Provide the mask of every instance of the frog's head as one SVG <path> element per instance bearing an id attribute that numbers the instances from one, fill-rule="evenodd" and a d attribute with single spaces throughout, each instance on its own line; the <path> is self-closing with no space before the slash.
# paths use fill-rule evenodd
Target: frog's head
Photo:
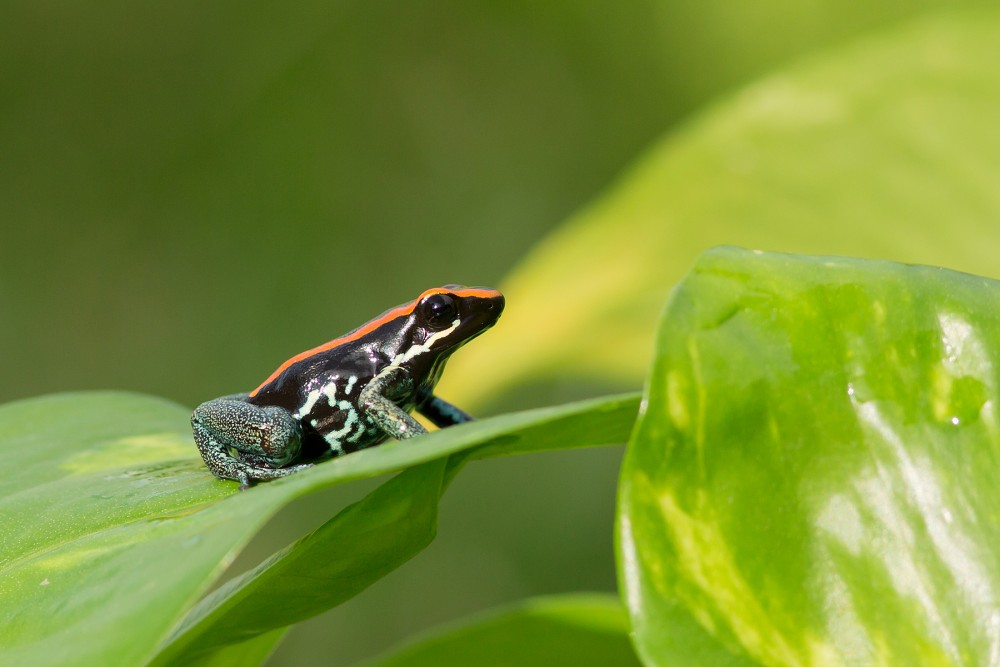
<path id="1" fill-rule="evenodd" d="M 406 341 L 396 361 L 409 368 L 416 377 L 434 382 L 443 368 L 444 361 L 457 349 L 494 325 L 502 312 L 505 304 L 504 297 L 498 290 L 480 287 L 470 288 L 454 285 L 426 290 L 413 304 L 407 329 Z"/>

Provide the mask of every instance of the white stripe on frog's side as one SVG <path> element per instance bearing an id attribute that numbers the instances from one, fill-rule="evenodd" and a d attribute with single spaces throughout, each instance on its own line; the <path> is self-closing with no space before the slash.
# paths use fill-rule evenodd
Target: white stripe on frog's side
<path id="1" fill-rule="evenodd" d="M 295 418 L 302 419 L 308 417 L 315 405 L 321 397 L 325 396 L 330 407 L 337 408 L 338 406 L 336 398 L 337 390 L 337 382 L 341 377 L 335 376 L 332 381 L 310 391 L 307 395 L 306 400 L 296 413 L 292 414 Z M 348 379 L 348 383 L 344 393 L 349 394 L 358 380 L 357 376 L 352 376 Z"/>
<path id="2" fill-rule="evenodd" d="M 343 441 L 346 437 L 347 442 L 356 442 L 366 432 L 366 427 L 361 419 L 355 406 L 348 400 L 337 400 L 337 382 L 341 377 L 335 376 L 333 380 L 317 388 L 310 390 L 304 403 L 293 416 L 299 419 L 304 419 L 308 418 L 313 409 L 322 397 L 325 397 L 328 404 L 331 408 L 344 412 L 345 416 L 343 426 L 339 429 L 328 433 L 323 437 L 335 455 L 344 454 Z M 350 376 L 344 391 L 345 395 L 349 395 L 358 381 L 358 376 Z M 313 419 L 308 422 L 315 427 L 317 421 Z"/>
<path id="3" fill-rule="evenodd" d="M 304 419 L 308 416 L 324 391 L 325 387 L 323 388 L 311 390 L 308 394 L 305 403 L 292 415 L 297 419 Z"/>
<path id="4" fill-rule="evenodd" d="M 353 443 L 358 441 L 365 432 L 366 428 L 364 420 L 358 419 L 358 427 L 356 431 L 352 435 L 347 438 L 347 441 Z"/>
<path id="5" fill-rule="evenodd" d="M 322 393 L 326 396 L 329 407 L 336 407 L 336 394 L 337 390 L 336 381 L 339 380 L 339 376 L 335 376 L 333 380 L 322 387 Z"/>
<path id="6" fill-rule="evenodd" d="M 379 374 L 381 375 L 397 368 L 404 363 L 425 352 L 429 352 L 435 343 L 442 338 L 445 338 L 455 331 L 461 323 L 461 319 L 455 319 L 449 328 L 441 331 L 431 336 L 422 344 L 412 346 L 403 353 L 395 355 L 388 366 Z"/>
<path id="7" fill-rule="evenodd" d="M 359 430 L 353 435 L 346 438 L 350 442 L 354 442 L 364 431 L 364 426 L 359 418 L 357 409 L 348 401 L 343 400 L 332 406 L 346 413 L 346 415 L 343 426 L 338 430 L 327 433 L 324 437 L 334 454 L 339 455 L 344 453 L 342 439 L 349 435 L 357 424 Z"/>

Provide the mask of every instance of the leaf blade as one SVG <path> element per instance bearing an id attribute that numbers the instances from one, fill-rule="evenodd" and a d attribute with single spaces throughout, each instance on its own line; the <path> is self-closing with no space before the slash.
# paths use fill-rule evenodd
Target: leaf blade
<path id="1" fill-rule="evenodd" d="M 652 664 L 667 664 L 685 654 L 663 637 L 665 617 L 679 605 L 733 655 L 755 664 L 788 665 L 818 663 L 988 664 L 999 645 L 990 619 L 1000 618 L 1000 565 L 990 545 L 1000 538 L 1000 504 L 990 484 L 1000 466 L 1000 430 L 994 409 L 999 385 L 1000 287 L 995 281 L 934 268 L 833 258 L 807 258 L 722 249 L 706 254 L 675 294 L 665 317 L 647 401 L 624 462 L 619 513 L 620 577 L 632 603 L 637 640 Z"/>
<path id="2" fill-rule="evenodd" d="M 438 501 L 441 494 L 447 460 L 439 459 L 407 470 L 384 483 L 365 498 L 349 506 L 320 528 L 279 552 L 257 567 L 231 581 L 202 600 L 152 664 L 166 665 L 190 662 L 228 645 L 240 643 L 273 630 L 288 626 L 349 599 L 408 560 L 430 543 L 436 530 Z"/>
<path id="3" fill-rule="evenodd" d="M 479 459 L 567 448 L 615 444 L 628 437 L 639 400 L 634 394 L 582 402 L 553 411 L 546 409 L 536 412 L 547 416 L 521 428 L 516 434 L 497 435 L 469 449 L 410 468 L 303 539 L 202 601 L 184 626 L 157 657 L 154 665 L 194 659 L 201 654 L 242 639 L 248 631 L 263 632 L 308 618 L 346 600 L 417 553 L 430 542 L 436 527 L 437 501 L 449 482 L 465 463 Z M 385 516 L 385 495 L 406 506 Z M 383 561 L 391 553 L 399 553 L 388 565 L 373 571 L 370 563 Z M 309 572 L 308 578 L 302 579 L 301 572 Z"/>
<path id="4" fill-rule="evenodd" d="M 234 483 L 216 481 L 204 467 L 191 440 L 188 410 L 159 399 L 122 393 L 85 393 L 44 397 L 0 406 L 0 449 L 14 474 L 4 477 L 0 505 L 0 576 L 5 604 L 0 606 L 0 660 L 26 664 L 109 663 L 133 664 L 148 661 L 182 617 L 256 531 L 286 502 L 334 484 L 390 473 L 434 462 L 480 447 L 506 441 L 511 450 L 530 449 L 544 424 L 567 429 L 579 415 L 611 406 L 609 414 L 617 416 L 610 430 L 593 430 L 605 445 L 615 431 L 624 443 L 637 399 L 629 397 L 550 408 L 491 419 L 437 432 L 407 443 L 394 443 L 329 462 L 298 474 L 239 494 Z M 223 643 L 237 642 L 244 636 L 234 631 Z M 577 440 L 562 445 L 587 444 L 586 432 Z M 129 634 L 111 631 L 127 625 Z M 520 432 L 536 432 L 526 440 Z M 313 604 L 311 614 L 323 610 Z"/>
<path id="5" fill-rule="evenodd" d="M 437 631 L 389 654 L 365 663 L 366 667 L 419 667 L 425 665 L 480 665 L 484 667 L 516 664 L 520 665 L 571 666 L 639 665 L 628 639 L 627 619 L 619 602 L 613 596 L 574 594 L 530 599 L 499 610 L 494 610 Z"/>

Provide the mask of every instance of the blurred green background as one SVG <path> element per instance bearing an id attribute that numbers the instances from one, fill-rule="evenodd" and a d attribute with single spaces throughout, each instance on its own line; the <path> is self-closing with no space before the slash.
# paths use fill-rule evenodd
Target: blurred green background
<path id="1" fill-rule="evenodd" d="M 7 0 L 0 16 L 0 401 L 63 390 L 115 388 L 154 393 L 190 406 L 217 395 L 252 388 L 288 355 L 334 337 L 429 286 L 450 282 L 504 286 L 504 277 L 548 231 L 604 190 L 626 166 L 700 107 L 775 66 L 956 1 L 734 0 L 635 2 L 258 2 L 84 3 Z M 294 630 L 272 664 L 349 664 L 440 621 L 529 594 L 615 588 L 610 535 L 619 451 L 594 451 L 477 464 L 460 476 L 444 500 L 439 538 L 425 553 L 357 599 Z M 244 566 L 331 516 L 348 497 L 340 491 L 284 512 L 238 563 Z M 508 391 L 502 401 L 479 400 L 479 413 L 558 400 L 559 393 Z M 639 384 L 593 382 L 568 393 L 595 393 Z M 485 336 L 474 344 L 483 355 L 514 355 Z"/>

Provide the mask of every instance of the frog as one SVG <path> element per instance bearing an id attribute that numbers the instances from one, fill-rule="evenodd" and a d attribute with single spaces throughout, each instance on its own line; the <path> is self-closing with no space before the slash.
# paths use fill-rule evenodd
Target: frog
<path id="1" fill-rule="evenodd" d="M 393 308 L 348 333 L 287 359 L 252 391 L 219 397 L 200 404 L 193 412 L 191 422 L 195 442 L 208 469 L 219 479 L 237 481 L 243 491 L 257 483 L 286 477 L 325 460 L 372 447 L 392 439 L 405 440 L 428 432 L 411 414 L 414 410 L 440 429 L 474 420 L 468 413 L 433 393 L 451 354 L 495 325 L 505 306 L 504 294 L 494 288 L 448 285 L 423 291 L 416 299 Z"/>

